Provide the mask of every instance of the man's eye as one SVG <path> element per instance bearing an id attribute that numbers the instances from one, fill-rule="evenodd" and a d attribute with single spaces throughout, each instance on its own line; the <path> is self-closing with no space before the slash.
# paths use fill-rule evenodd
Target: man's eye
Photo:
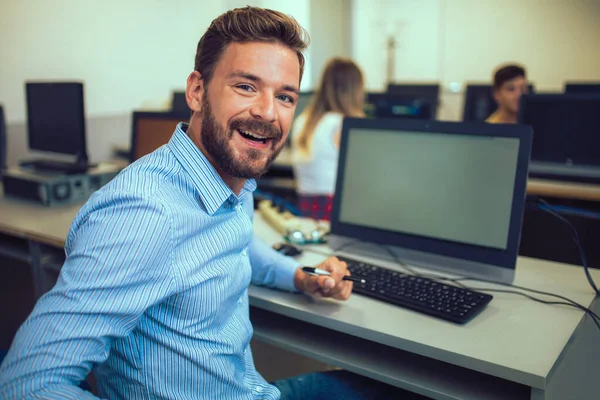
<path id="1" fill-rule="evenodd" d="M 252 91 L 253 89 L 250 85 L 242 84 L 243 85 L 238 85 L 237 87 L 242 90 L 245 91 Z"/>
<path id="2" fill-rule="evenodd" d="M 278 98 L 283 101 L 286 102 L 293 104 L 294 103 L 294 99 L 290 96 L 285 95 L 282 95 L 278 96 Z"/>

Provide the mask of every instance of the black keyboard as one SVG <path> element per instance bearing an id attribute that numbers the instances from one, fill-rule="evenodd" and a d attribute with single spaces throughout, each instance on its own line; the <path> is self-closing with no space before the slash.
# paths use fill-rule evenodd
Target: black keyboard
<path id="1" fill-rule="evenodd" d="M 346 262 L 350 271 L 353 276 L 365 279 L 366 283 L 354 283 L 353 292 L 362 295 L 459 324 L 464 324 L 483 310 L 488 303 L 492 300 L 493 296 L 443 283 L 435 280 L 406 274 L 344 257 L 337 256 L 339 259 Z"/>

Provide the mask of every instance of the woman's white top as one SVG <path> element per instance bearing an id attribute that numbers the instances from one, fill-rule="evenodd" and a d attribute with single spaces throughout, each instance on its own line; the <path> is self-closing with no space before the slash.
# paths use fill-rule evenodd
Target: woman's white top
<path id="1" fill-rule="evenodd" d="M 343 114 L 330 112 L 323 115 L 316 127 L 309 146 L 309 153 L 299 150 L 295 142 L 306 121 L 305 115 L 300 115 L 293 124 L 292 135 L 292 158 L 298 193 L 304 195 L 333 195 L 335 188 L 339 151 L 334 142 L 335 135 L 342 130 Z"/>

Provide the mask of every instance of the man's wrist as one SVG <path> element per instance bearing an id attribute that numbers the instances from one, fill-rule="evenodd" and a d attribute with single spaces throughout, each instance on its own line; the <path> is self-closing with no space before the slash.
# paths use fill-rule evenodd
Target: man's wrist
<path id="1" fill-rule="evenodd" d="M 306 274 L 302 271 L 302 266 L 300 266 L 295 270 L 294 277 L 294 284 L 297 290 L 301 292 L 305 292 L 305 286 L 304 279 L 306 278 Z"/>

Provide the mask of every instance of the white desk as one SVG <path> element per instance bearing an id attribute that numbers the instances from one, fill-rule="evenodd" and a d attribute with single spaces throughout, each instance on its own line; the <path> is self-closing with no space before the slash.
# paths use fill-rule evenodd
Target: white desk
<path id="1" fill-rule="evenodd" d="M 543 400 L 593 399 L 600 388 L 597 378 L 600 373 L 600 334 L 582 312 L 570 308 L 542 305 L 515 295 L 497 294 L 486 310 L 466 325 L 460 326 L 356 295 L 344 303 L 326 300 L 316 301 L 305 296 L 257 287 L 250 287 L 251 314 L 256 338 L 288 350 L 437 399 L 522 399 Z M 48 208 L 11 199 L 0 199 L 0 231 L 4 236 L 28 241 L 31 261 L 37 277 L 42 281 L 37 285 L 40 293 L 48 289 L 44 272 L 45 248 L 61 252 L 70 224 L 80 205 L 56 208 Z M 590 305 L 594 297 L 581 268 L 524 258 L 519 258 L 515 284 L 561 294 L 585 305 Z M 256 234 L 272 244 L 281 238 L 257 215 L 255 219 Z M 305 252 L 300 261 L 312 265 L 322 260 L 323 255 Z M 0 244 L 5 250 L 15 243 L 6 241 Z M 600 272 L 592 271 L 596 281 L 600 282 Z M 600 308 L 598 300 L 592 304 L 597 312 Z M 327 246 L 321 246 L 320 251 L 327 251 Z"/>

